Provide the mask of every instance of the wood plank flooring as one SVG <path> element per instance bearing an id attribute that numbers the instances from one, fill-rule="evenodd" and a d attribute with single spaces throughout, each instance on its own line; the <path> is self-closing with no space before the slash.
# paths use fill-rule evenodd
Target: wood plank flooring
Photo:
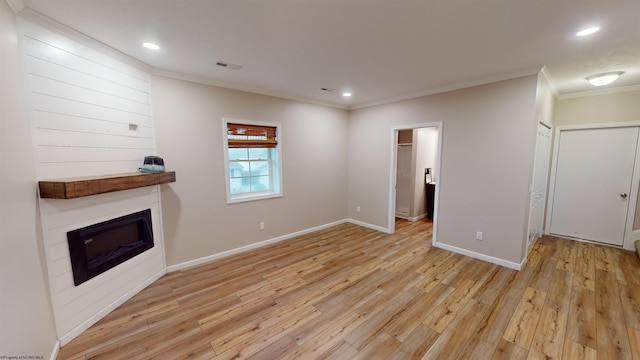
<path id="1" fill-rule="evenodd" d="M 640 261 L 635 253 L 596 245 L 549 237 L 539 240 L 523 269 L 519 272 L 431 247 L 431 223 L 397 220 L 395 234 L 388 235 L 351 224 L 344 224 L 186 270 L 168 274 L 145 289 L 61 349 L 58 359 L 472 359 L 640 359 Z"/>

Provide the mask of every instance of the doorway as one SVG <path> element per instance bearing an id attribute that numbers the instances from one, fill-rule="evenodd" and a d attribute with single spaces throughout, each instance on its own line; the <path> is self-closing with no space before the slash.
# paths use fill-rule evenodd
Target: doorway
<path id="1" fill-rule="evenodd" d="M 639 234 L 634 225 L 638 192 L 638 142 L 640 135 L 640 126 L 621 125 L 559 128 L 556 134 L 552 172 L 550 198 L 548 215 L 549 233 L 553 235 L 591 241 L 614 246 L 627 248 Z"/>
<path id="2" fill-rule="evenodd" d="M 400 217 L 415 221 L 427 216 L 426 180 L 430 182 L 435 188 L 433 192 L 433 242 L 436 238 L 437 227 L 438 189 L 437 185 L 440 175 L 442 132 L 442 122 L 397 126 L 391 128 L 391 151 L 389 191 L 388 232 L 392 234 L 395 230 L 395 218 L 398 213 Z M 407 134 L 411 134 L 409 142 Z M 429 176 L 424 176 L 427 171 Z"/>
<path id="3" fill-rule="evenodd" d="M 402 130 L 398 132 L 398 139 L 396 161 L 396 191 L 395 216 L 401 218 L 408 220 L 410 216 L 413 216 L 413 207 L 415 187 L 415 180 L 413 156 L 413 151 L 417 146 L 414 147 L 413 140 L 413 130 Z"/>

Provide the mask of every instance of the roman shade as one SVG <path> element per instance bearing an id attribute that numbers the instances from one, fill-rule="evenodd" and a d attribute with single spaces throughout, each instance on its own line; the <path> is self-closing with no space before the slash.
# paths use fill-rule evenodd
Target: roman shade
<path id="1" fill-rule="evenodd" d="M 249 147 L 270 148 L 275 148 L 277 144 L 277 140 L 276 127 L 230 123 L 227 123 L 227 130 L 228 148 L 245 148 Z"/>

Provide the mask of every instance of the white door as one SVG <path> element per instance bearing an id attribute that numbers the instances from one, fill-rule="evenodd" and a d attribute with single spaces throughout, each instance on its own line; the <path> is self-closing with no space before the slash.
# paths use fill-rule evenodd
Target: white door
<path id="1" fill-rule="evenodd" d="M 623 244 L 638 138 L 638 127 L 622 127 L 618 128 L 572 130 L 561 131 L 559 139 L 550 229 L 550 233 L 616 245 Z"/>
<path id="2" fill-rule="evenodd" d="M 535 152 L 534 168 L 534 172 L 531 189 L 530 213 L 529 218 L 529 245 L 531 245 L 542 235 L 545 204 L 545 198 L 547 190 L 548 173 L 550 156 L 550 149 L 551 129 L 541 124 L 538 124 L 537 136 Z"/>

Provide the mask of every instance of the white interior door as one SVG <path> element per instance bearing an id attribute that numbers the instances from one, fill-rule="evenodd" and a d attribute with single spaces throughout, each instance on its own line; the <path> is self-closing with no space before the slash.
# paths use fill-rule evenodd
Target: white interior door
<path id="1" fill-rule="evenodd" d="M 550 219 L 550 233 L 563 236 L 568 236 L 616 245 L 623 245 L 632 182 L 638 136 L 638 127 L 561 130 L 559 137 L 552 211 Z"/>
<path id="2" fill-rule="evenodd" d="M 548 172 L 549 166 L 551 142 L 551 129 L 541 124 L 538 124 L 537 136 L 535 152 L 534 173 L 532 181 L 529 222 L 529 246 L 533 244 L 542 234 L 544 221 L 545 198 L 547 191 Z"/>

